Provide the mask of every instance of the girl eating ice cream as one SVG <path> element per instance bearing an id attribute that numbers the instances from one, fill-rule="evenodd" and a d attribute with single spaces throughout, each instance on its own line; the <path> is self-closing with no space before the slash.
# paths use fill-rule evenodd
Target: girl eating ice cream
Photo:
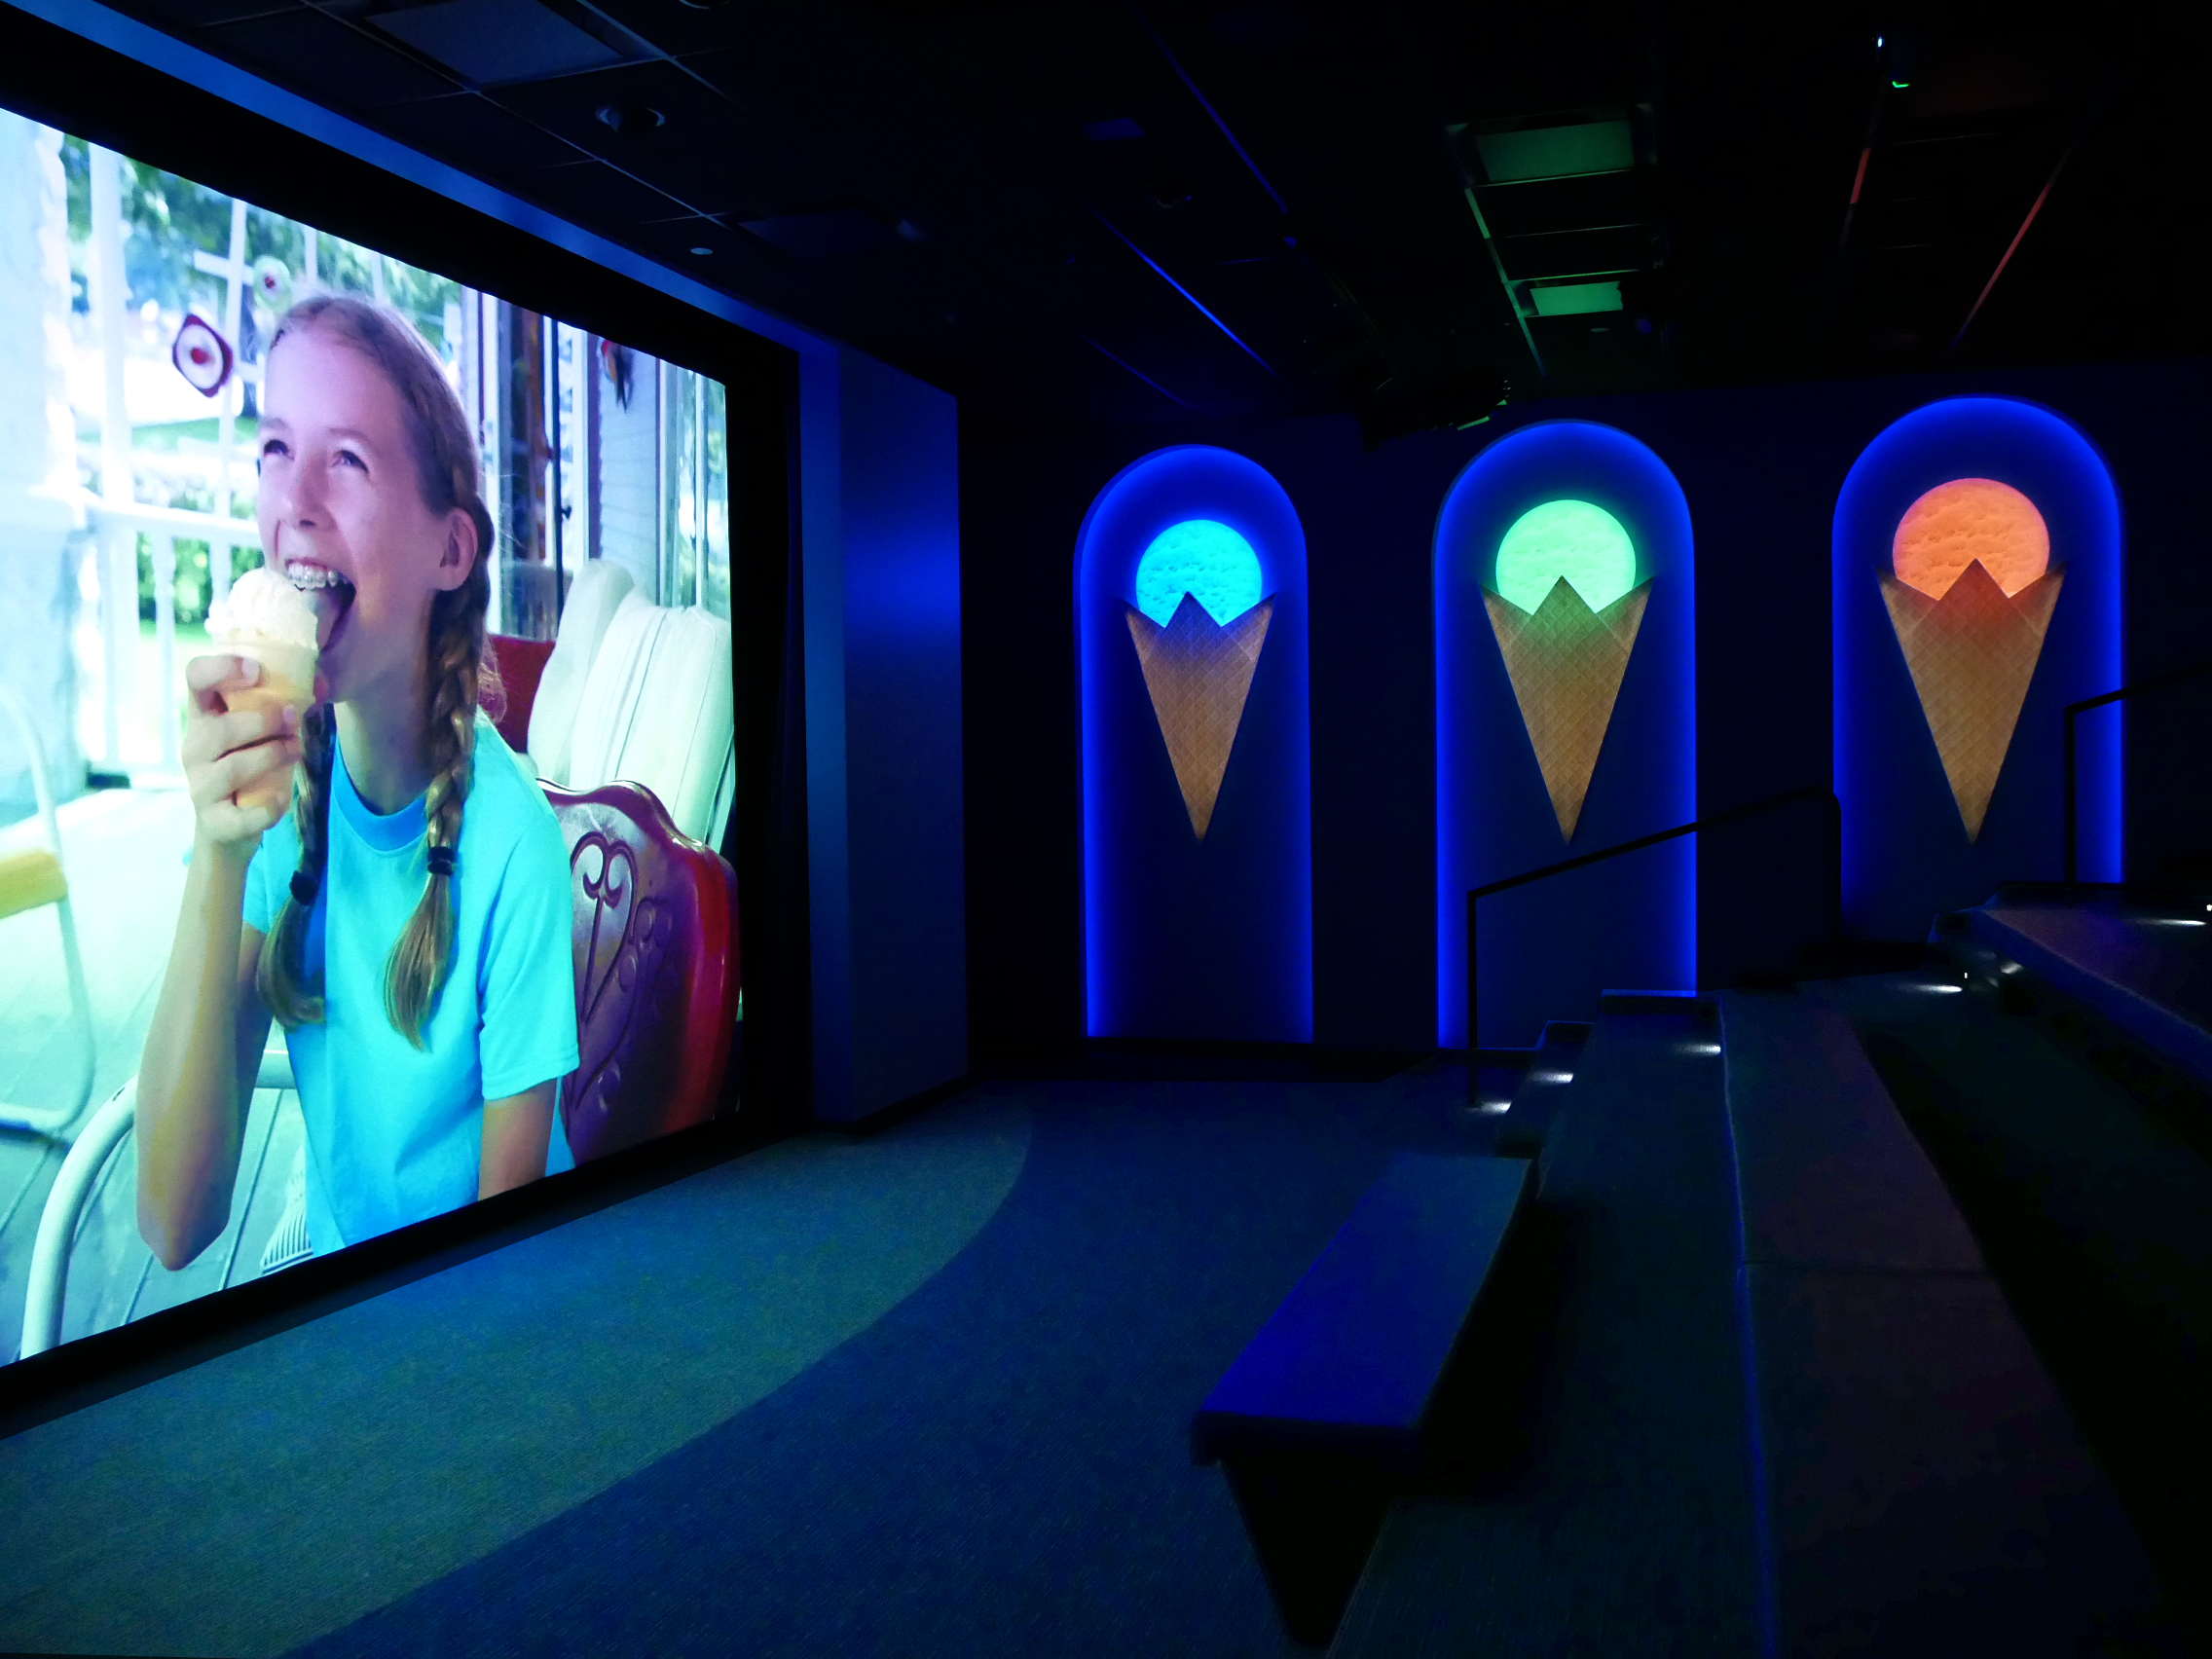
<path id="1" fill-rule="evenodd" d="M 182 751 L 197 822 L 186 893 L 138 1083 L 138 1224 L 149 1248 L 172 1270 L 192 1260 L 226 1229 L 255 1076 L 273 1016 L 285 1026 L 307 1133 L 307 1234 L 319 1254 L 530 1181 L 547 1169 L 557 1081 L 577 1065 L 569 866 L 563 835 L 544 797 L 478 709 L 493 533 L 468 423 L 431 350 L 396 312 L 347 296 L 319 296 L 291 309 L 269 347 L 260 428 L 259 526 L 267 566 L 312 601 L 319 657 L 306 697 L 269 698 L 273 678 L 245 645 L 187 664 L 191 705 Z M 257 602 L 234 608 L 229 629 L 282 629 Z"/>

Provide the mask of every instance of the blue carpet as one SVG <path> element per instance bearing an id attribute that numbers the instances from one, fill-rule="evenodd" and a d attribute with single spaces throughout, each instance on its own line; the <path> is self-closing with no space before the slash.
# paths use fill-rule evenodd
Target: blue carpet
<path id="1" fill-rule="evenodd" d="M 301 1649 L 303 1656 L 494 1654 L 1281 1655 L 1287 1647 L 1220 1473 L 1189 1463 L 1190 1416 L 1398 1150 L 1487 1151 L 1488 1125 L 1463 1111 L 1464 1076 L 1443 1071 L 1372 1085 L 993 1085 L 940 1110 L 955 1112 L 1016 1098 L 1031 1109 L 1034 1136 L 1019 1184 L 970 1247 L 905 1302 L 781 1389 L 637 1474 L 475 1562 Z"/>

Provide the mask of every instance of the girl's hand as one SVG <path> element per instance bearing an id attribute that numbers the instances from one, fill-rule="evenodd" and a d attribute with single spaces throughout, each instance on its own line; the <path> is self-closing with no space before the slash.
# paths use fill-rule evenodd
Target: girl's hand
<path id="1" fill-rule="evenodd" d="M 289 704 L 258 706 L 249 694 L 262 679 L 259 662 L 227 654 L 191 658 L 184 671 L 191 702 L 180 751 L 188 788 L 195 808 L 197 838 L 211 845 L 250 856 L 261 836 L 284 814 L 276 786 L 302 756 L 299 708 Z M 237 799 L 241 791 L 257 798 L 242 807 Z M 233 708 L 233 698 L 247 706 Z"/>

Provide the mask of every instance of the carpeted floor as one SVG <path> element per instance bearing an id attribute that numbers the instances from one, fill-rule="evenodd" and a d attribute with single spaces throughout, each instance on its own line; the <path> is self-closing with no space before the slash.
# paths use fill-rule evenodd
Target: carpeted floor
<path id="1" fill-rule="evenodd" d="M 1282 1654 L 1284 1641 L 1220 1473 L 1188 1462 L 1189 1416 L 1398 1149 L 1485 1151 L 1490 1124 L 1464 1111 L 1464 1074 L 1448 1069 L 1370 1083 L 990 1085 L 867 1142 L 788 1142 L 0 1444 L 0 1484 L 52 1494 L 0 1516 L 0 1644 L 32 1650 L 174 1653 Z"/>

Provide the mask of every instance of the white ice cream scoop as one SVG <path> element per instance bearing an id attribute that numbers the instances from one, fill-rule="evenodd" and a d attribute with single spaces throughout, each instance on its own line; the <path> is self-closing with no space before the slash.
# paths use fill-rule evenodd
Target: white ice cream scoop
<path id="1" fill-rule="evenodd" d="M 261 567 L 235 579 L 228 596 L 209 607 L 208 629 L 214 650 L 260 662 L 263 674 L 255 685 L 225 693 L 226 709 L 238 713 L 290 705 L 304 710 L 312 700 L 317 660 L 317 614 L 313 603 L 279 572 Z M 294 767 L 255 780 L 233 797 L 240 808 L 264 806 L 276 814 L 288 809 L 292 795 Z"/>
<path id="2" fill-rule="evenodd" d="M 295 694 L 282 700 L 305 703 L 312 689 L 317 659 L 317 615 L 313 603 L 284 576 L 265 567 L 245 572 L 233 582 L 228 598 L 215 601 L 208 613 L 208 632 L 217 650 L 254 659 L 263 665 L 263 684 L 282 681 Z"/>

